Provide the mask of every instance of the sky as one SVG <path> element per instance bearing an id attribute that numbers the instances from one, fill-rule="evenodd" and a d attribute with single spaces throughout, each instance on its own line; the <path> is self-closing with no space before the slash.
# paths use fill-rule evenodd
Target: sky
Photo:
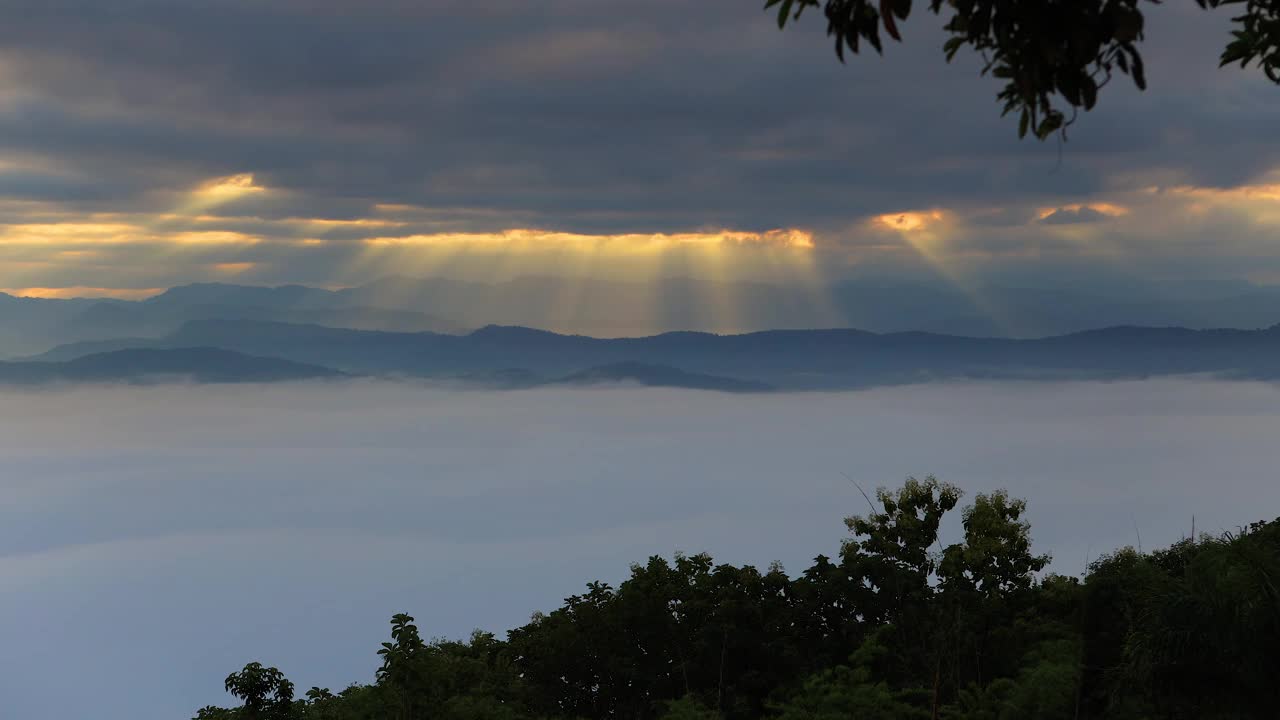
<path id="1" fill-rule="evenodd" d="M 658 554 L 709 552 L 719 561 L 803 571 L 817 553 L 834 554 L 846 534 L 842 518 L 867 509 L 851 479 L 868 489 L 934 473 L 972 495 L 1004 488 L 1026 500 L 1036 549 L 1054 554 L 1053 571 L 1078 575 L 1089 560 L 1123 545 L 1164 546 L 1192 531 L 1221 532 L 1276 515 L 1280 386 L 1264 384 L 1164 380 L 1113 384 L 998 384 L 926 385 L 837 394 L 744 395 L 620 388 L 494 393 L 375 383 L 225 387 L 112 387 L 0 394 L 0 689 L 6 719 L 176 720 L 209 703 L 230 704 L 221 679 L 251 660 L 279 667 L 302 689 L 371 681 L 391 614 L 409 611 L 427 636 L 461 638 L 477 627 L 500 634 L 555 606 L 593 580 L 621 581 L 631 563 Z M 942 529 L 943 544 L 959 539 L 958 513 Z"/>
<path id="2" fill-rule="evenodd" d="M 906 42 L 839 64 L 816 12 L 782 33 L 761 0 L 5 0 L 0 3 L 0 292 L 37 297 L 148 297 L 177 284 L 209 281 L 347 287 L 393 275 L 495 282 L 527 276 L 648 282 L 685 276 L 715 284 L 764 282 L 817 294 L 844 282 L 933 282 L 983 303 L 992 286 L 1197 296 L 1280 284 L 1280 90 L 1255 70 L 1217 69 L 1231 10 L 1206 15 L 1188 1 L 1147 6 L 1147 92 L 1118 77 L 1062 143 L 1018 140 L 975 56 L 943 62 L 941 20 L 921 11 L 900 26 Z M 1028 500 L 1036 540 L 1063 573 L 1077 573 L 1097 554 L 1123 544 L 1166 545 L 1191 529 L 1230 530 L 1276 507 L 1280 387 L 1181 380 L 1106 384 L 929 385 L 835 394 L 744 396 L 629 389 L 468 392 L 360 381 L 326 386 L 107 388 L 0 393 L 0 714 L 26 720 L 173 720 L 225 698 L 220 680 L 251 659 L 279 666 L 302 688 L 370 680 L 391 613 L 408 610 L 427 634 L 460 637 L 477 627 L 502 632 L 597 579 L 620 581 L 629 562 L 680 551 L 797 571 L 844 538 L 842 519 L 865 505 L 845 473 L 870 488 L 933 472 L 973 493 L 1005 487 Z"/>
<path id="3" fill-rule="evenodd" d="M 998 117 L 997 81 L 979 77 L 975 56 L 942 62 L 940 19 L 921 12 L 902 25 L 906 42 L 839 64 L 815 13 L 785 32 L 752 0 L 495 0 L 479 3 L 456 0 L 278 0 L 10 0 L 0 12 L 0 288 L 20 295 L 142 297 L 191 280 L 352 286 L 390 273 L 492 280 L 534 274 L 584 277 L 750 279 L 819 288 L 850 278 L 921 278 L 950 285 L 1239 287 L 1280 282 L 1280 104 L 1276 89 L 1256 71 L 1216 68 L 1227 35 L 1226 10 L 1210 17 L 1187 2 L 1148 7 L 1148 91 L 1140 94 L 1122 77 L 1104 89 L 1098 109 L 1079 118 L 1066 143 L 1017 141 L 1014 122 Z"/>

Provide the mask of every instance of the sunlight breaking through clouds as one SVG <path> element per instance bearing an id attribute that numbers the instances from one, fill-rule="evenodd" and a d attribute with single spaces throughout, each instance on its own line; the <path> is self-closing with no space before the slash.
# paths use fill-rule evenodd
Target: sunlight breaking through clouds
<path id="1" fill-rule="evenodd" d="M 726 230 L 709 232 L 667 233 L 634 233 L 593 235 L 532 229 L 511 229 L 494 233 L 445 233 L 372 237 L 363 240 L 369 246 L 499 246 L 536 248 L 563 247 L 578 249 L 593 248 L 607 248 L 618 252 L 637 253 L 660 251 L 683 247 L 748 246 L 775 246 L 787 248 L 812 249 L 814 245 L 812 233 L 797 229 L 780 229 L 763 232 L 749 232 Z"/>
<path id="2" fill-rule="evenodd" d="M 1036 218 L 1041 221 L 1046 221 L 1056 216 L 1070 214 L 1079 217 L 1083 216 L 1100 217 L 1119 217 L 1129 214 L 1130 210 L 1123 206 L 1108 202 L 1094 202 L 1090 203 L 1073 203 L 1057 206 L 1040 208 L 1036 214 Z"/>
<path id="3" fill-rule="evenodd" d="M 294 190 L 274 190 L 251 172 L 208 179 L 188 190 L 155 196 L 149 208 L 81 212 L 55 203 L 6 202 L 8 224 L 0 224 L 0 286 L 69 294 L 78 286 L 129 298 L 146 289 L 209 279 L 261 283 L 359 284 L 390 274 L 425 276 L 445 274 L 480 282 L 499 282 L 523 275 L 623 279 L 644 283 L 667 277 L 693 277 L 721 287 L 742 280 L 783 284 L 825 302 L 826 288 L 848 269 L 892 264 L 933 274 L 967 293 L 980 294 L 988 266 L 1017 263 L 1032 267 L 1084 260 L 1121 273 L 1139 272 L 1153 258 L 1190 263 L 1205 247 L 1257 253 L 1265 248 L 1262 230 L 1280 224 L 1280 173 L 1263 174 L 1254 182 L 1229 188 L 1172 184 L 1096 193 L 1088 197 L 931 206 L 862 214 L 842 231 L 829 226 L 758 229 L 725 227 L 641 232 L 539 227 L 519 224 L 518 218 L 485 208 L 447 207 L 367 200 L 340 213 L 318 213 Z M 1272 263 L 1265 254 L 1237 272 L 1242 278 L 1270 277 L 1280 272 L 1280 257 Z M 561 297 L 562 315 L 571 317 L 577 292 L 567 285 Z M 713 302 L 730 318 L 738 301 L 718 296 Z"/>
<path id="4" fill-rule="evenodd" d="M 1203 215 L 1221 210 L 1230 210 L 1242 214 L 1256 222 L 1269 225 L 1280 225 L 1280 169 L 1267 175 L 1258 182 L 1234 187 L 1222 188 L 1181 185 L 1166 188 L 1156 187 L 1146 188 L 1145 194 L 1157 198 L 1171 198 L 1185 207 L 1188 212 L 1198 215 Z"/>
<path id="5" fill-rule="evenodd" d="M 932 210 L 882 214 L 873 218 L 874 223 L 891 230 L 903 232 L 914 232 L 934 228 L 945 220 L 945 214 L 940 210 Z"/>
<path id="6" fill-rule="evenodd" d="M 164 291 L 164 288 L 102 288 L 78 286 L 49 288 L 38 287 L 16 288 L 0 288 L 0 292 L 19 297 L 50 299 L 89 298 L 111 298 L 127 300 L 139 300 L 156 295 Z"/>
<path id="7" fill-rule="evenodd" d="M 266 192 L 266 188 L 256 184 L 254 173 L 243 173 L 235 175 L 211 180 L 203 184 L 191 193 L 189 199 L 177 209 L 177 214 L 191 214 L 210 210 L 247 196 L 258 195 Z"/>

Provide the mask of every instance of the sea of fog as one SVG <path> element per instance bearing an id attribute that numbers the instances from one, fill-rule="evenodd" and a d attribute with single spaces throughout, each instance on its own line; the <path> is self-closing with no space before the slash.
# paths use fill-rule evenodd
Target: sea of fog
<path id="1" fill-rule="evenodd" d="M 183 720 L 205 703 L 226 704 L 221 679 L 251 659 L 278 666 L 302 689 L 370 680 L 391 614 L 409 611 L 429 635 L 460 637 L 477 627 L 501 632 L 578 591 L 590 580 L 620 581 L 630 563 L 654 554 L 709 551 L 719 560 L 763 565 L 777 560 L 796 573 L 817 553 L 835 553 L 845 533 L 841 517 L 867 509 L 851 479 L 869 488 L 932 473 L 973 493 L 1003 488 L 1028 499 L 1036 544 L 1055 555 L 1054 570 L 1075 574 L 1100 553 L 1124 544 L 1165 545 L 1196 528 L 1214 532 L 1280 514 L 1280 388 L 1265 384 L 1155 381 L 1111 384 L 993 384 L 931 385 L 836 394 L 742 395 L 626 388 L 505 392 L 456 391 L 376 383 L 241 387 L 88 388 L 0 395 L 0 716 L 22 720 Z M 958 521 L 944 528 L 944 543 L 958 539 Z"/>

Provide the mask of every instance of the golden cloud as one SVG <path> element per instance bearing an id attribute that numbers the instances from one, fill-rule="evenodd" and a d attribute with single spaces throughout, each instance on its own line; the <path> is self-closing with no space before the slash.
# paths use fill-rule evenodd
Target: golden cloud
<path id="1" fill-rule="evenodd" d="M 948 215 L 942 210 L 934 209 L 925 211 L 910 211 L 877 215 L 871 219 L 872 225 L 884 229 L 908 233 L 931 229 L 946 221 Z"/>
<path id="2" fill-rule="evenodd" d="M 1245 185 L 1232 188 L 1214 188 L 1190 186 L 1178 186 L 1167 188 L 1151 188 L 1148 192 L 1159 193 L 1229 203 L 1234 203 L 1254 201 L 1280 201 L 1280 183 L 1268 184 Z"/>
<path id="3" fill-rule="evenodd" d="M 164 288 L 110 288 L 75 286 L 62 287 L 0 288 L 0 292 L 19 297 L 50 299 L 56 299 L 98 297 L 133 300 L 143 299 L 163 292 Z"/>
<path id="4" fill-rule="evenodd" d="M 1089 203 L 1077 203 L 1048 207 L 1042 207 L 1036 210 L 1036 220 L 1043 220 L 1061 211 L 1067 211 L 1077 213 L 1087 210 L 1109 217 L 1120 217 L 1130 214 L 1130 208 L 1115 203 L 1107 202 L 1091 202 Z"/>
<path id="5" fill-rule="evenodd" d="M 364 244 L 375 247 L 398 246 L 446 246 L 503 247 L 531 249 L 548 248 L 609 249 L 634 252 L 657 251 L 686 247 L 761 246 L 798 249 L 812 249 L 814 245 L 812 233 L 797 229 L 777 229 L 764 232 L 753 232 L 724 230 L 709 232 L 639 234 L 639 233 L 593 235 L 517 228 L 494 233 L 440 233 L 403 236 L 385 236 L 365 238 Z"/>
<path id="6" fill-rule="evenodd" d="M 37 245 L 53 245 L 63 243 L 90 244 L 108 244 L 133 242 L 137 240 L 138 227 L 129 223 L 67 222 L 17 224 L 6 226 L 0 234 L 0 241 L 6 244 Z"/>
<path id="7" fill-rule="evenodd" d="M 233 275 L 244 273 L 255 268 L 257 264 L 253 262 L 226 262 L 222 263 L 216 263 L 211 266 L 214 271 L 220 274 Z"/>
<path id="8" fill-rule="evenodd" d="M 243 173 L 235 175 L 213 179 L 202 184 L 192 193 L 194 197 L 209 199 L 215 201 L 223 201 L 230 200 L 245 196 L 264 192 L 265 188 L 256 184 L 254 173 Z"/>
<path id="9" fill-rule="evenodd" d="M 230 231 L 192 231 L 188 232 L 180 232 L 158 237 L 157 239 L 181 245 L 251 245 L 260 242 L 259 238 L 248 234 Z"/>

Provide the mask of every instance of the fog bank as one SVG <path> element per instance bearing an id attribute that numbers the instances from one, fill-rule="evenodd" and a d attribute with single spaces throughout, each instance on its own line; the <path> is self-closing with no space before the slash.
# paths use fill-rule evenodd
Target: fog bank
<path id="1" fill-rule="evenodd" d="M 0 693 L 7 717 L 30 719 L 182 720 L 206 703 L 228 704 L 221 678 L 252 659 L 279 666 L 302 689 L 370 680 L 391 613 L 409 611 L 427 635 L 462 636 L 477 626 L 501 633 L 594 580 L 619 581 L 630 563 L 654 554 L 707 551 L 723 562 L 765 564 L 776 560 L 797 573 L 818 553 L 834 553 L 844 535 L 841 517 L 867 509 L 847 475 L 868 488 L 932 473 L 973 493 L 1003 488 L 1028 499 L 1036 546 L 1054 553 L 1057 572 L 1079 573 L 1089 557 L 1125 544 L 1163 545 L 1197 529 L 1214 531 L 1280 515 L 1280 486 L 1273 474 L 1280 456 L 1280 387 L 1250 383 L 1156 381 L 1112 384 L 975 384 L 907 387 L 838 394 L 738 395 L 645 389 L 544 390 L 490 393 L 364 382 L 289 386 L 100 388 L 0 394 Z M 956 522 L 944 529 L 943 543 L 958 539 Z"/>

